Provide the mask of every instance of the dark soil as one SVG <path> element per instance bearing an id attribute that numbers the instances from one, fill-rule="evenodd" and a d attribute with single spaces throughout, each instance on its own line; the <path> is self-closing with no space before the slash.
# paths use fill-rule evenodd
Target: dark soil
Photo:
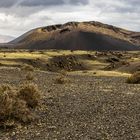
<path id="1" fill-rule="evenodd" d="M 70 74 L 66 77 L 70 81 L 63 84 L 56 84 L 55 80 L 58 74 L 49 72 L 39 72 L 39 71 L 35 73 L 35 78 L 34 82 L 38 85 L 44 96 L 43 97 L 41 108 L 37 112 L 39 119 L 31 124 L 27 125 L 19 125 L 15 129 L 7 130 L 0 129 L 0 139 L 3 140 L 32 140 L 30 139 L 37 140 L 109 140 L 140 140 L 140 85 L 130 84 L 125 83 L 126 78 L 120 77 L 106 77 L 86 76 Z M 0 69 L 0 83 L 7 83 L 17 85 L 22 81 L 22 72 L 18 69 L 9 69 Z"/>

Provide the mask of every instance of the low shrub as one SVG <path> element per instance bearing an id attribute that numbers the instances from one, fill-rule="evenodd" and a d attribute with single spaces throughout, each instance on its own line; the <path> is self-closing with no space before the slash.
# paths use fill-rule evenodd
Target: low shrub
<path id="1" fill-rule="evenodd" d="M 19 89 L 18 96 L 19 98 L 25 101 L 26 101 L 26 102 L 29 107 L 35 108 L 39 103 L 41 96 L 41 94 L 38 88 L 38 86 L 32 83 L 27 83 L 29 84 L 26 83 L 24 84 L 22 84 Z"/>
<path id="2" fill-rule="evenodd" d="M 29 107 L 28 109 L 27 102 L 26 101 L 18 99 L 18 100 L 15 101 L 13 108 L 13 115 L 15 118 L 16 119 L 21 122 L 26 123 L 33 121 L 35 119 L 35 115 L 34 114 L 30 109 Z"/>
<path id="3" fill-rule="evenodd" d="M 67 71 L 66 70 L 62 70 L 58 72 L 60 73 L 59 74 L 63 76 L 67 76 Z"/>
<path id="4" fill-rule="evenodd" d="M 132 84 L 140 84 L 140 71 L 138 71 L 136 72 L 129 77 L 126 82 Z"/>
<path id="5" fill-rule="evenodd" d="M 30 122 L 35 119 L 35 115 L 32 108 L 36 108 L 37 104 L 38 105 L 41 98 L 41 95 L 38 89 L 37 85 L 27 83 L 17 88 L 13 87 L 9 85 L 1 85 L 0 88 L 0 126 L 7 127 L 8 122 L 15 122 L 11 124 L 14 126 L 17 122 L 27 123 Z"/>
<path id="6" fill-rule="evenodd" d="M 34 71 L 34 67 L 30 65 L 23 65 L 21 68 L 21 70 L 25 71 L 29 71 L 33 72 Z"/>
<path id="7" fill-rule="evenodd" d="M 62 76 L 58 76 L 55 80 L 55 83 L 58 84 L 64 84 L 68 82 L 69 81 L 65 76 L 61 75 Z"/>
<path id="8" fill-rule="evenodd" d="M 34 74 L 30 72 L 31 73 L 28 73 L 25 77 L 25 78 L 27 81 L 31 81 L 34 80 Z"/>

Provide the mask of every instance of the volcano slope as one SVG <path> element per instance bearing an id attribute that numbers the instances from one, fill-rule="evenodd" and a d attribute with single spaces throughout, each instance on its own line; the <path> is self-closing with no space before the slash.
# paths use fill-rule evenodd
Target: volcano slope
<path id="1" fill-rule="evenodd" d="M 11 47 L 19 49 L 53 49 L 74 50 L 96 50 L 100 51 L 109 50 L 120 50 L 118 51 L 126 50 L 124 51 L 140 50 L 140 33 L 138 32 L 134 32 L 115 27 L 110 25 L 104 24 L 97 22 L 70 22 L 65 24 L 55 25 L 45 27 L 34 29 L 28 32 L 14 40 L 8 44 Z"/>

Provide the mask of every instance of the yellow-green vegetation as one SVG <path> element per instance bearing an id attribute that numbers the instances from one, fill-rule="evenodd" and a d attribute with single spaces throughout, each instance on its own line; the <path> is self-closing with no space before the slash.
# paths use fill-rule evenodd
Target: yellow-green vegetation
<path id="1" fill-rule="evenodd" d="M 127 83 L 134 84 L 140 84 L 140 71 L 136 72 L 130 76 L 127 80 Z"/>
<path id="2" fill-rule="evenodd" d="M 114 75 L 126 76 L 129 75 L 125 71 L 125 68 L 123 68 L 124 71 L 121 72 L 114 69 L 112 70 L 104 69 L 107 67 L 111 64 L 111 66 L 116 66 L 120 63 L 115 63 L 107 62 L 106 59 L 112 57 L 112 55 L 119 58 L 118 59 L 118 60 L 126 62 L 126 64 L 133 63 L 139 63 L 140 61 L 140 56 L 139 52 L 128 52 L 124 53 L 122 52 L 118 53 L 118 54 L 114 52 L 111 54 L 110 52 L 106 53 L 106 52 L 85 51 L 81 51 L 63 50 L 38 50 L 34 51 L 20 50 L 1 50 L 0 55 L 0 66 L 9 67 L 19 67 L 24 71 L 28 71 L 32 72 L 34 70 L 53 71 L 57 72 L 61 70 L 73 71 L 77 73 L 79 70 L 79 72 L 84 71 L 84 70 L 90 74 L 97 71 L 97 72 L 96 76 L 105 75 L 111 76 Z M 32 74 L 28 74 L 26 75 L 28 80 L 32 80 L 33 76 L 30 75 Z M 62 60 L 64 62 L 61 64 Z M 71 57 L 70 62 L 69 60 Z M 67 62 L 68 59 L 69 62 Z"/>
<path id="3" fill-rule="evenodd" d="M 70 75 L 80 75 L 95 76 L 106 76 L 111 77 L 109 76 L 113 77 L 117 77 L 121 76 L 122 77 L 127 77 L 131 75 L 128 73 L 124 73 L 116 71 L 109 71 L 99 70 L 95 70 L 93 71 L 82 71 L 70 72 Z"/>
<path id="4" fill-rule="evenodd" d="M 76 55 L 81 54 L 79 55 L 83 54 L 87 54 L 89 52 L 85 51 L 77 51 L 71 52 L 71 51 L 55 50 L 39 51 L 35 51 L 31 52 L 26 50 L 16 50 L 12 51 L 2 50 L 0 53 L 0 64 L 13 66 L 17 65 L 21 65 L 21 66 L 25 63 L 21 60 L 27 60 L 27 59 L 29 60 L 42 59 L 46 61 L 50 58 L 51 58 L 55 56 L 65 55 L 69 55 L 73 54 Z M 92 52 L 93 54 L 96 52 Z"/>

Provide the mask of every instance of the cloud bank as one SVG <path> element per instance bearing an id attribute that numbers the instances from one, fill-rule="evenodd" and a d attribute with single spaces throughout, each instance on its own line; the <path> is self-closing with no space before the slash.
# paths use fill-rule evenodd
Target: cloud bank
<path id="1" fill-rule="evenodd" d="M 34 28 L 41 26 L 46 26 L 52 24 L 64 23 L 70 21 L 94 21 L 94 20 L 102 22 L 109 24 L 112 24 L 120 27 L 129 29 L 131 30 L 140 31 L 140 10 L 139 5 L 140 7 L 140 1 L 138 0 L 116 0 L 118 1 L 110 0 L 106 0 L 108 1 L 102 0 L 1 0 L 0 3 L 0 34 L 5 34 L 14 36 L 18 36 L 31 29 Z"/>

